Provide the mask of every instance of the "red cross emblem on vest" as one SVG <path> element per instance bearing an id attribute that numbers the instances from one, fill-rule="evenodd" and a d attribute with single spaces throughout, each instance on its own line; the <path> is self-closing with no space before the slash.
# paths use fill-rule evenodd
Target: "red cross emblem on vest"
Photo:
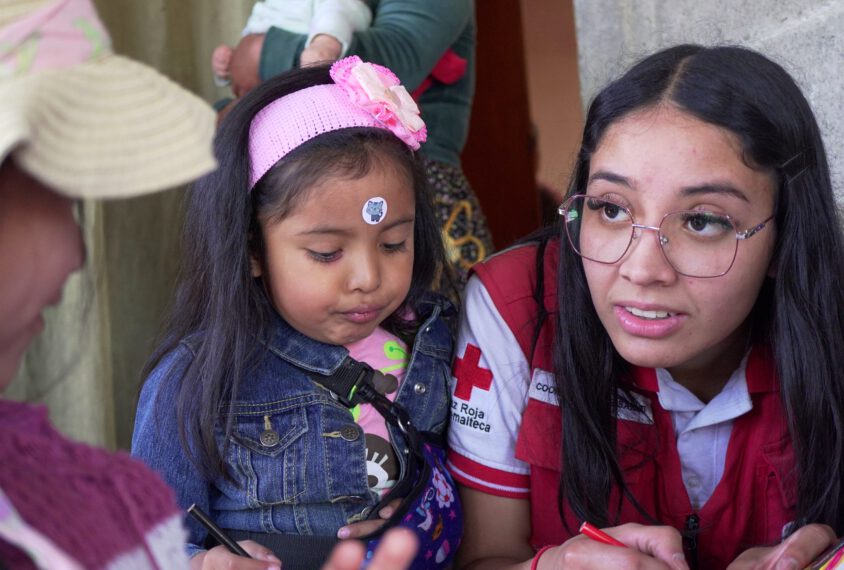
<path id="1" fill-rule="evenodd" d="M 465 350 L 463 358 L 457 358 L 454 365 L 453 370 L 454 375 L 457 379 L 454 395 L 457 399 L 470 400 L 473 388 L 477 387 L 482 390 L 489 391 L 492 381 L 493 376 L 490 370 L 479 366 L 479 362 L 481 354 L 480 348 L 469 343 Z"/>

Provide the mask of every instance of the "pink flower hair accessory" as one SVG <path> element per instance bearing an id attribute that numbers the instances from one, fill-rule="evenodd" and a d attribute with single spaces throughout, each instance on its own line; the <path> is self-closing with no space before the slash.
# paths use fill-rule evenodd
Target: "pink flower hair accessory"
<path id="1" fill-rule="evenodd" d="M 303 143 L 321 134 L 346 128 L 367 127 L 388 130 L 412 149 L 417 150 L 427 137 L 427 131 L 416 104 L 394 74 L 386 67 L 364 62 L 356 55 L 336 61 L 329 71 L 334 83 L 317 85 L 300 90 L 273 101 L 256 114 L 251 123 L 249 138 L 250 168 L 249 191 L 281 159 Z"/>
<path id="2" fill-rule="evenodd" d="M 330 69 L 331 78 L 344 91 L 351 101 L 369 112 L 380 122 L 411 148 L 416 151 L 427 138 L 427 129 L 420 116 L 420 109 L 395 74 L 386 67 L 362 61 L 358 56 L 350 56 L 335 62 Z"/>

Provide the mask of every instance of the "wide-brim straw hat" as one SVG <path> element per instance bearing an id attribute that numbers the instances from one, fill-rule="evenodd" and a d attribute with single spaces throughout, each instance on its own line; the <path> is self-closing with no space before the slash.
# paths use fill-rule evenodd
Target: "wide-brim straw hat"
<path id="1" fill-rule="evenodd" d="M 215 118 L 212 109 L 199 98 L 149 67 L 112 53 L 110 40 L 89 0 L 0 0 L 0 40 L 5 40 L 14 29 L 21 43 L 8 50 L 8 42 L 0 41 L 0 164 L 9 156 L 23 169 L 49 187 L 68 196 L 81 198 L 128 197 L 184 184 L 215 168 L 211 147 Z M 61 52 L 65 34 L 47 30 L 47 25 L 62 28 L 57 13 L 86 11 L 86 23 L 81 29 L 92 43 L 83 62 L 68 61 Z M 39 40 L 52 36 L 49 48 L 60 53 L 53 58 L 64 59 L 59 65 L 38 64 Z"/>

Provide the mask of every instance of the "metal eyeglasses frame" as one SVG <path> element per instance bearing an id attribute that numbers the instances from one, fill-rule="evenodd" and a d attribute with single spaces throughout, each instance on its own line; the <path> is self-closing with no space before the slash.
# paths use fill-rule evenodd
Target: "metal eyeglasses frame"
<path id="1" fill-rule="evenodd" d="M 626 207 L 606 199 L 582 194 L 577 194 L 571 196 L 558 207 L 558 215 L 563 216 L 566 234 L 573 251 L 583 258 L 606 265 L 612 265 L 624 258 L 634 240 L 638 239 L 642 231 L 649 230 L 656 232 L 658 243 L 663 256 L 668 264 L 679 274 L 684 276 L 703 279 L 720 277 L 727 274 L 734 264 L 738 249 L 738 241 L 746 240 L 764 229 L 773 218 L 773 214 L 761 222 L 745 230 L 738 230 L 732 217 L 727 214 L 721 214 L 720 216 L 727 219 L 735 230 L 736 246 L 728 267 L 720 274 L 708 276 L 697 276 L 679 270 L 671 260 L 663 247 L 669 243 L 669 239 L 661 233 L 661 227 L 666 218 L 679 214 L 700 214 L 700 211 L 688 210 L 683 210 L 665 213 L 658 226 L 652 226 L 636 223 L 632 212 Z M 611 204 L 623 210 L 629 215 L 631 222 L 631 234 L 628 243 L 617 259 L 613 261 L 602 261 L 583 255 L 575 244 L 574 239 L 568 228 L 568 223 L 565 219 L 571 203 L 579 199 L 591 199 L 589 198 Z"/>

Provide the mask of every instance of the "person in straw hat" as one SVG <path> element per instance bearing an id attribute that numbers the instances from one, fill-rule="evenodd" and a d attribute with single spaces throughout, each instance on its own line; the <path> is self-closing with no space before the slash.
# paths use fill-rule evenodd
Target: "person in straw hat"
<path id="1" fill-rule="evenodd" d="M 201 100 L 151 69 L 112 52 L 109 37 L 90 0 L 0 0 L 0 175 L 0 394 L 10 383 L 28 346 L 44 325 L 41 311 L 59 301 L 65 280 L 84 263 L 84 245 L 74 215 L 74 201 L 84 198 L 123 198 L 184 184 L 216 167 L 210 150 L 215 115 Z M 98 569 L 187 568 L 183 522 L 170 489 L 148 469 L 123 453 L 116 454 L 67 440 L 48 422 L 46 408 L 0 399 L 0 568 Z M 397 568 L 406 564 L 414 549 L 407 535 L 393 535 L 376 557 L 374 568 Z M 363 546 L 345 543 L 336 549 L 328 567 L 338 570 L 359 568 Z M 279 568 L 279 561 L 259 545 L 243 544 L 254 559 L 250 569 Z M 233 555 L 222 552 L 215 561 L 206 559 L 206 568 L 223 567 Z"/>

